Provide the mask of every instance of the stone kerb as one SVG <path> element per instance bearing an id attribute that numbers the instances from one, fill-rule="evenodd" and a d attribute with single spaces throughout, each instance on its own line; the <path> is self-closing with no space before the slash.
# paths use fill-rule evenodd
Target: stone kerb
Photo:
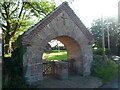
<path id="1" fill-rule="evenodd" d="M 40 60 L 42 56 L 42 52 L 39 50 L 37 49 L 40 47 L 33 45 L 28 47 L 26 48 L 28 48 L 26 53 L 24 55 L 24 67 L 26 68 L 26 72 L 25 76 L 27 79 L 29 83 L 36 82 L 34 81 L 42 80 L 43 79 L 42 68 L 42 61 Z"/>

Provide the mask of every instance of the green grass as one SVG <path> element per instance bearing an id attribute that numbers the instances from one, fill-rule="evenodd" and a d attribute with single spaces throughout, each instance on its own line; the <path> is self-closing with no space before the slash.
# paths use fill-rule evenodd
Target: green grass
<path id="1" fill-rule="evenodd" d="M 67 60 L 67 51 L 65 50 L 60 50 L 60 52 L 57 51 L 59 50 L 51 50 L 53 51 L 45 52 L 43 53 L 43 57 L 42 57 L 44 60 L 47 55 L 48 57 L 47 56 L 46 61 L 55 60 Z"/>

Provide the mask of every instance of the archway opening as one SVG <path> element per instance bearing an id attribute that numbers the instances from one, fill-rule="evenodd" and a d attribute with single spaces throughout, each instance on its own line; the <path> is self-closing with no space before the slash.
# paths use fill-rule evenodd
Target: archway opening
<path id="1" fill-rule="evenodd" d="M 62 60 L 63 61 L 68 62 L 68 72 L 78 72 L 78 68 L 82 67 L 81 66 L 81 62 L 82 62 L 81 58 L 82 54 L 81 56 L 81 50 L 79 45 L 75 40 L 70 37 L 66 36 L 58 36 L 60 37 L 53 38 L 52 41 L 47 42 L 46 46 L 44 48 L 43 57 L 42 55 L 43 63 L 43 77 L 44 75 L 44 74 L 49 73 L 55 74 L 56 68 L 55 69 L 55 64 L 56 60 L 58 62 Z M 56 42 L 56 47 L 54 44 L 52 47 L 53 42 Z M 49 63 L 47 63 L 51 61 L 55 63 L 54 64 Z M 73 60 L 72 63 L 69 61 Z M 53 68 L 52 66 L 53 65 Z"/>
<path id="2" fill-rule="evenodd" d="M 49 42 L 48 43 L 45 47 L 44 52 L 42 58 L 43 62 L 56 61 L 62 61 L 60 60 L 64 61 L 67 60 L 67 51 L 63 43 L 56 39 L 54 39 Z"/>

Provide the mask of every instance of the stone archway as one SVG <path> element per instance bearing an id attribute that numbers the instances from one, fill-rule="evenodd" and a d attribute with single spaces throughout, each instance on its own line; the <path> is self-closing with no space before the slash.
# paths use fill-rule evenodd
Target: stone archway
<path id="1" fill-rule="evenodd" d="M 90 73 L 90 68 L 92 59 L 93 61 L 92 52 L 92 48 L 91 44 L 92 44 L 94 40 L 92 36 L 89 32 L 77 17 L 71 9 L 66 2 L 65 2 L 54 11 L 48 16 L 40 22 L 26 32 L 21 36 L 22 40 L 22 44 L 27 47 L 27 49 L 23 57 L 23 64 L 25 68 L 26 66 L 26 72 L 25 76 L 28 78 L 28 82 L 32 83 L 32 82 L 43 79 L 42 72 L 42 54 L 47 43 L 54 38 L 59 40 L 60 41 L 66 46 L 68 53 L 68 58 L 71 59 L 75 59 L 75 70 L 78 74 L 85 75 L 89 75 Z"/>
<path id="2" fill-rule="evenodd" d="M 49 37 L 50 38 L 46 40 L 46 44 L 44 41 L 44 47 L 42 48 L 46 48 L 45 47 L 50 40 L 55 39 L 56 39 L 63 43 L 65 47 L 67 50 L 67 55 L 68 55 L 67 59 L 68 61 L 74 59 L 75 60 L 74 63 L 74 67 L 73 68 L 74 72 L 78 73 L 79 74 L 83 75 L 82 72 L 82 59 L 83 61 L 82 56 L 81 49 L 79 44 L 75 39 L 74 41 L 73 36 L 65 35 L 61 36 L 58 36 L 53 38 L 52 36 L 51 38 Z"/>
<path id="3" fill-rule="evenodd" d="M 79 44 L 76 42 L 77 41 L 72 38 L 67 36 L 61 36 L 54 38 L 62 42 L 65 46 L 67 50 L 68 55 L 68 59 L 75 59 L 79 61 L 80 60 L 82 56 L 80 56 L 81 54 L 81 50 Z"/>

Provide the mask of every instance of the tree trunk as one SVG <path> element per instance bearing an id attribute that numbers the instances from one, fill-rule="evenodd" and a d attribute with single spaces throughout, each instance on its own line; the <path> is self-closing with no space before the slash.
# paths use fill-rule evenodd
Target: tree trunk
<path id="1" fill-rule="evenodd" d="M 11 38 L 10 35 L 6 35 L 4 45 L 4 54 L 8 54 L 11 53 L 11 40 L 10 42 Z"/>

